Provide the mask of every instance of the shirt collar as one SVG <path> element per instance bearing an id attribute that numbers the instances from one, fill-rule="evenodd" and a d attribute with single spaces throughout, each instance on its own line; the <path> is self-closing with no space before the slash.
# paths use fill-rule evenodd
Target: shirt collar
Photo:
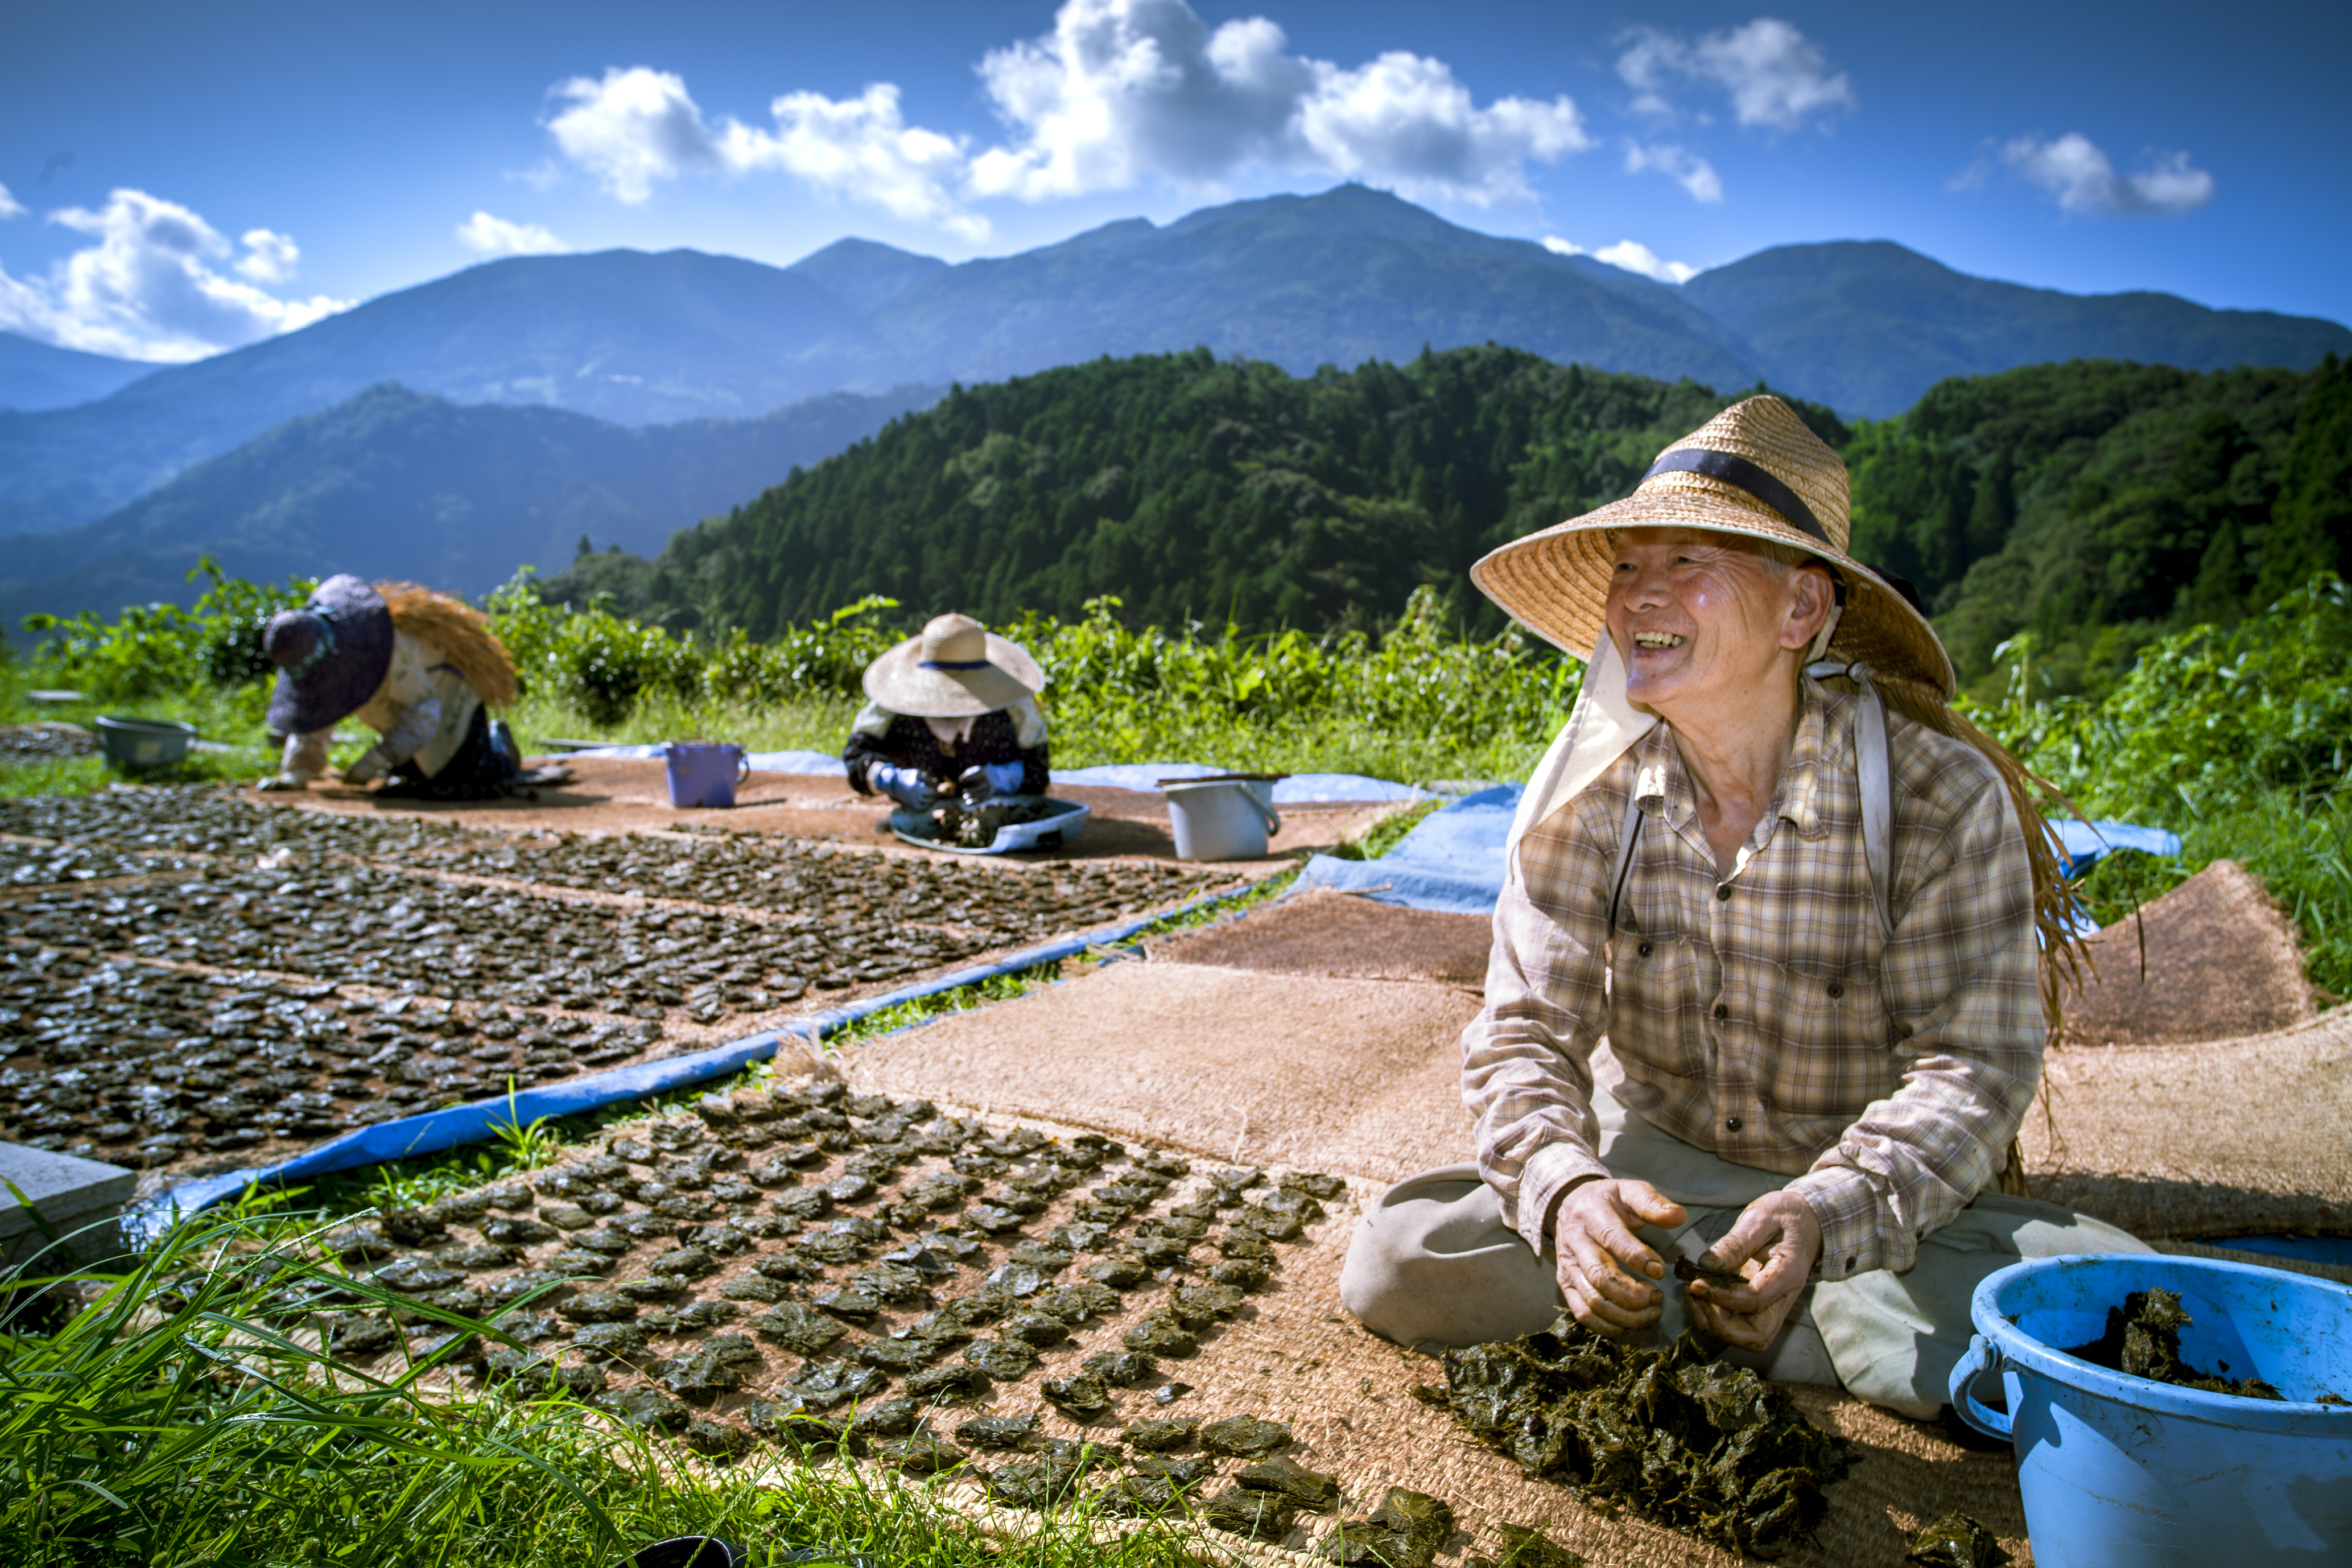
<path id="1" fill-rule="evenodd" d="M 1801 677 L 1801 711 L 1795 737 L 1776 786 L 1773 806 L 1749 841 L 1758 849 L 1774 824 L 1785 817 L 1808 842 L 1825 836 L 1820 815 L 1820 784 L 1829 762 L 1833 705 L 1842 705 L 1841 700 L 1811 677 Z M 1633 802 L 1639 808 L 1680 830 L 1696 816 L 1695 798 L 1669 724 L 1659 723 L 1637 744 Z"/>

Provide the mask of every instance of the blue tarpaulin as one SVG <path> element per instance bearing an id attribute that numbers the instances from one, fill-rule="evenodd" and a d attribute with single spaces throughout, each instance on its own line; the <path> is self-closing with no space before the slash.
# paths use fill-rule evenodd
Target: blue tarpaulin
<path id="1" fill-rule="evenodd" d="M 1381 859 L 1354 862 L 1320 855 L 1310 858 L 1295 887 L 1299 890 L 1318 887 L 1360 893 L 1379 900 L 1446 912 L 1491 913 L 1503 885 L 1506 846 L 1523 787 L 1517 784 L 1495 786 L 1455 801 L 1423 819 Z M 2068 857 L 2067 876 L 2079 877 L 2107 853 L 2129 848 L 2168 858 L 2180 854 L 2178 835 L 2117 821 L 2053 820 Z"/>
<path id="2" fill-rule="evenodd" d="M 1286 776 L 1274 784 L 1273 798 L 1275 805 L 1391 801 L 1427 798 L 1427 793 L 1409 784 L 1345 773 L 1303 773 Z M 1159 779 L 1210 777 L 1230 770 L 1199 763 L 1170 763 L 1107 765 L 1086 768 L 1052 770 L 1052 780 L 1058 784 L 1117 788 L 1156 793 Z M 845 777 L 845 768 L 838 755 L 814 751 L 749 752 L 747 760 L 752 771 L 814 776 Z M 666 747 L 658 744 L 598 746 L 570 752 L 574 756 L 658 760 L 666 756 Z"/>
<path id="3" fill-rule="evenodd" d="M 1319 855 L 1310 858 L 1295 886 L 1295 891 L 1318 887 L 1361 893 L 1378 900 L 1448 912 L 1490 914 L 1500 894 L 1504 874 L 1504 849 L 1524 785 L 1512 784 L 1495 786 L 1460 798 L 1427 816 L 1381 858 L 1370 861 L 1344 860 Z"/>
<path id="4" fill-rule="evenodd" d="M 1272 796 L 1275 805 L 1325 803 L 1406 801 L 1428 797 L 1427 793 L 1409 784 L 1345 773 L 1301 773 L 1284 776 L 1274 784 Z M 1223 774 L 1232 770 L 1195 763 L 1165 763 L 1104 765 L 1086 768 L 1053 770 L 1052 779 L 1057 784 L 1118 788 L 1140 792 L 1157 792 L 1159 780 L 1200 778 Z"/>

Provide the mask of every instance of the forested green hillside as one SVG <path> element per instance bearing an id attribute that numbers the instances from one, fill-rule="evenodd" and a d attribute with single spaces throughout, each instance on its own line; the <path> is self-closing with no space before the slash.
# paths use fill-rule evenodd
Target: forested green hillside
<path id="1" fill-rule="evenodd" d="M 1089 598 L 1116 595 L 1136 622 L 1174 626 L 1191 620 L 1314 628 L 1379 626 L 1398 615 L 1416 585 L 1435 587 L 1448 614 L 1489 631 L 1502 621 L 1468 585 L 1465 569 L 1487 548 L 1625 492 L 1664 445 L 1731 400 L 1705 387 L 1558 365 L 1523 353 L 1487 346 L 1294 379 L 1274 364 L 1220 362 L 1206 352 L 1096 362 L 955 393 L 932 410 L 906 419 L 735 510 L 676 536 L 649 571 L 634 577 L 610 558 L 595 563 L 594 586 L 620 589 L 620 608 L 676 626 L 740 626 L 758 638 L 870 593 L 1002 620 L 1029 610 L 1076 619 Z M 1849 434 L 1827 409 L 1807 407 L 1807 417 L 1832 442 Z"/>
<path id="2" fill-rule="evenodd" d="M 1376 628 L 1395 616 L 1415 585 L 1435 587 L 1448 615 L 1479 632 L 1500 621 L 1467 584 L 1466 567 L 1492 546 L 1627 492 L 1659 448 L 1731 400 L 1701 385 L 1597 373 L 1489 346 L 1296 379 L 1277 368 L 1191 354 L 1104 361 L 970 389 L 672 541 L 654 563 L 606 554 L 551 582 L 558 598 L 614 592 L 618 608 L 680 628 L 740 626 L 758 638 L 870 593 L 899 598 L 908 617 L 952 605 L 993 620 L 1033 610 L 1074 618 L 1096 595 L 1117 595 L 1137 623 Z M 2092 360 L 1942 382 L 1906 415 L 1849 429 L 1823 408 L 1805 412 L 1855 473 L 1857 553 L 1910 576 L 1928 601 L 1966 677 L 1992 688 L 1996 647 L 2026 630 L 2036 692 L 2106 689 L 2150 637 L 2201 621 L 2231 623 L 2327 566 L 2341 570 L 2352 522 L 2352 368 L 2331 359 L 2309 373 L 2250 369 L 2209 374 Z"/>
<path id="3" fill-rule="evenodd" d="M 2309 373 L 2248 369 L 2205 374 L 2105 361 L 2042 365 L 1939 384 L 1901 417 L 1863 426 L 1844 453 L 1855 479 L 1857 553 L 1907 574 L 1921 589 L 1963 674 L 1984 677 L 2003 640 L 2030 632 L 2036 692 L 2106 689 L 2153 637 L 2200 623 L 2232 624 L 2327 568 L 2342 571 L 2352 526 L 2352 368 L 2331 358 Z"/>

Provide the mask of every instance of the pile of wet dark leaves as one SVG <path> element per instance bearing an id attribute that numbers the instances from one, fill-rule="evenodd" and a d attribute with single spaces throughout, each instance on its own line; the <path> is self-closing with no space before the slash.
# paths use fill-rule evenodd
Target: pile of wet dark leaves
<path id="1" fill-rule="evenodd" d="M 1195 1168 L 1188 1160 L 1087 1134 L 1056 1138 L 943 1117 L 928 1102 L 852 1096 L 835 1082 L 704 1097 L 696 1118 L 624 1125 L 594 1152 L 417 1209 L 391 1209 L 327 1237 L 349 1274 L 394 1296 L 389 1311 L 346 1287 L 310 1288 L 286 1300 L 284 1326 L 314 1329 L 333 1353 L 378 1369 L 431 1356 L 484 1383 L 562 1389 L 713 1457 L 735 1456 L 761 1442 L 819 1458 L 845 1452 L 921 1476 L 953 1474 L 1007 1507 L 1048 1508 L 1084 1484 L 1117 1512 L 1190 1511 L 1215 1527 L 1269 1541 L 1339 1501 L 1338 1481 L 1288 1458 L 1290 1427 L 1255 1415 L 1192 1415 L 1181 1372 L 1277 1275 L 1281 1247 L 1299 1241 L 1345 1184 L 1326 1175 Z M 1346 1529 L 1395 1545 L 1445 1538 L 1408 1500 Z M 1427 1564 L 1416 1548 L 1379 1561 Z"/>
<path id="2" fill-rule="evenodd" d="M 0 766 L 76 758 L 91 754 L 97 750 L 95 739 L 89 731 L 70 723 L 0 724 Z"/>
<path id="3" fill-rule="evenodd" d="M 2109 1306 L 2103 1338 L 2065 1352 L 2103 1368 L 2175 1386 L 2250 1399 L 2284 1403 L 2287 1395 L 2260 1377 L 2230 1378 L 2226 1361 L 2211 1372 L 2197 1367 L 2181 1356 L 2181 1334 L 2194 1321 L 2177 1292 L 2161 1288 L 2126 1293 L 2123 1304 Z M 2347 1401 L 2331 1390 L 2317 1394 L 2318 1403 L 2344 1405 Z"/>
<path id="4" fill-rule="evenodd" d="M 744 841 L 732 837 L 512 839 L 449 825 L 257 806 L 215 788 L 136 788 L 79 797 L 0 801 L 0 883 L 8 899 L 0 944 L 0 1138 L 137 1164 L 177 1163 L 280 1140 L 312 1141 L 375 1121 L 624 1063 L 705 1026 L 889 984 L 1115 916 L 1140 915 L 1200 889 L 1203 873 L 1147 865 L 987 868 L 791 841 Z"/>
<path id="5" fill-rule="evenodd" d="M 1564 1331 L 1451 1351 L 1444 1358 L 1447 1386 L 1420 1391 L 1480 1437 L 1514 1458 L 1527 1476 L 1566 1483 L 1586 1499 L 1623 1507 L 1718 1545 L 1767 1559 L 1782 1553 L 1816 1528 L 1828 1508 L 1824 1487 L 1844 1477 L 1849 1460 L 1842 1441 L 1808 1421 L 1786 1394 L 1748 1369 L 1729 1363 L 1691 1331 L 1663 1350 L 1624 1346 L 1571 1323 Z"/>

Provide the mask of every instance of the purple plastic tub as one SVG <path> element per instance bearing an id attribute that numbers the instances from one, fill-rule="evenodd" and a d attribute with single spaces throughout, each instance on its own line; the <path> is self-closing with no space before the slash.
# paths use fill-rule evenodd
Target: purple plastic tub
<path id="1" fill-rule="evenodd" d="M 750 771 L 745 747 L 734 743 L 668 742 L 666 751 L 667 779 L 670 805 L 679 808 L 726 808 L 734 805 L 737 787 Z"/>

